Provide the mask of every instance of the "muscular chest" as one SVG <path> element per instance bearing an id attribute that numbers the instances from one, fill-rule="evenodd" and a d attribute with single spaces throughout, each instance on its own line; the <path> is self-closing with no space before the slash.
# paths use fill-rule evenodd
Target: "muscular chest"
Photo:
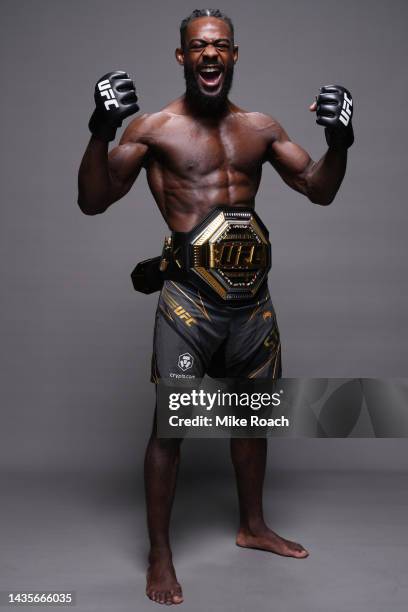
<path id="1" fill-rule="evenodd" d="M 152 148 L 155 159 L 168 169 L 181 176 L 191 177 L 209 174 L 220 170 L 233 171 L 248 174 L 257 171 L 261 165 L 265 154 L 266 146 L 264 138 L 253 129 L 236 121 L 230 121 L 218 126 L 210 126 L 195 124 L 190 121 L 179 121 L 177 125 L 170 126 L 160 134 L 156 138 Z"/>

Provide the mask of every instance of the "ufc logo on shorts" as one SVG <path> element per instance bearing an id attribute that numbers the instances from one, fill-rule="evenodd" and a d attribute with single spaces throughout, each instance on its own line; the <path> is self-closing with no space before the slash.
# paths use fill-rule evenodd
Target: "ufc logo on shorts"
<path id="1" fill-rule="evenodd" d="M 351 117 L 352 111 L 352 99 L 348 97 L 346 93 L 344 93 L 344 96 L 342 109 L 340 114 L 339 119 L 343 124 L 343 125 L 347 127 Z"/>
<path id="2" fill-rule="evenodd" d="M 196 320 L 181 306 L 176 306 L 178 307 L 174 309 L 175 314 L 182 320 L 186 323 L 186 325 L 190 327 L 191 326 L 196 323 Z"/>
<path id="3" fill-rule="evenodd" d="M 113 91 L 111 87 L 109 79 L 102 80 L 98 84 L 98 88 L 102 96 L 109 98 L 104 103 L 106 110 L 110 110 L 109 106 L 113 106 L 118 109 L 119 105 L 116 99 Z"/>

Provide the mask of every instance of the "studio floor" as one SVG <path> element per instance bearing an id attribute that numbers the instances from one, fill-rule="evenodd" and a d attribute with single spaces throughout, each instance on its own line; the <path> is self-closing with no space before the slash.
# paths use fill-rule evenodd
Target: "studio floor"
<path id="1" fill-rule="evenodd" d="M 237 514 L 234 484 L 228 474 L 214 481 L 210 474 L 200 478 L 185 475 L 181 479 L 175 506 L 172 532 L 176 570 L 184 591 L 185 600 L 180 609 L 197 612 L 219 611 L 328 612 L 405 612 L 408 605 L 408 528 L 408 479 L 406 473 L 287 472 L 280 474 L 269 474 L 265 494 L 266 513 L 271 527 L 286 537 L 297 540 L 311 551 L 307 560 L 286 559 L 269 553 L 238 548 L 234 542 Z M 144 596 L 147 545 L 142 486 L 135 476 L 112 474 L 35 474 L 27 473 L 2 474 L 0 590 L 40 590 L 75 591 L 77 612 L 145 612 L 159 608 Z M 51 610 L 57 607 L 35 607 L 36 610 Z"/>

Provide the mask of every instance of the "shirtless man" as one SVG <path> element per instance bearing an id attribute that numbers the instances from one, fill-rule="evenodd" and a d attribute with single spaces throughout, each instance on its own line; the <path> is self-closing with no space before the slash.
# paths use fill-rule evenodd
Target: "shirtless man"
<path id="1" fill-rule="evenodd" d="M 160 112 L 138 116 L 127 127 L 118 145 L 108 152 L 108 147 L 123 119 L 139 110 L 133 83 L 125 72 L 109 73 L 98 82 L 95 91 L 96 108 L 89 125 L 92 134 L 79 170 L 79 206 L 86 215 L 100 214 L 126 194 L 144 167 L 152 194 L 169 228 L 176 233 L 189 232 L 217 206 L 253 209 L 264 163 L 269 162 L 288 185 L 305 196 L 314 204 L 325 206 L 333 201 L 345 174 L 348 147 L 354 142 L 351 123 L 352 103 L 350 93 L 341 86 L 323 87 L 309 111 L 316 112 L 318 125 L 324 125 L 328 149 L 318 162 L 314 162 L 303 148 L 292 142 L 276 120 L 265 114 L 243 110 L 227 99 L 238 54 L 231 20 L 216 9 L 195 10 L 181 25 L 181 45 L 176 51 L 177 62 L 184 68 L 186 87 L 184 95 L 169 104 Z M 247 320 L 248 311 L 244 308 L 234 310 L 199 292 L 187 284 L 166 281 L 162 290 L 157 314 L 152 378 L 154 382 L 168 373 L 167 362 L 176 359 L 185 337 L 191 352 L 196 351 L 197 377 L 208 373 L 216 351 L 212 329 L 218 325 L 217 338 L 227 323 L 238 321 L 235 337 L 224 336 L 223 350 L 229 349 L 229 361 L 236 369 L 227 376 L 280 376 L 280 345 L 277 324 L 267 287 L 256 298 L 258 304 L 268 304 L 268 317 L 253 317 L 254 327 L 249 337 L 240 337 L 242 311 Z M 146 594 L 156 603 L 177 604 L 183 601 L 182 591 L 176 577 L 169 540 L 169 524 L 176 483 L 180 452 L 180 439 L 158 439 L 155 420 L 145 459 L 145 483 L 150 550 Z M 309 553 L 300 544 L 284 539 L 268 528 L 263 518 L 262 497 L 267 448 L 266 439 L 237 439 L 231 439 L 231 454 L 237 481 L 240 521 L 236 542 L 241 547 L 256 548 L 295 558 L 305 558 Z M 199 334 L 189 339 L 181 321 L 172 324 L 170 308 L 175 303 L 188 304 L 194 322 L 203 325 Z M 265 323 L 268 327 L 262 338 L 270 338 L 251 352 L 247 347 Z M 234 342 L 246 346 L 240 361 L 234 355 Z M 214 323 L 208 324 L 211 311 L 215 316 Z"/>

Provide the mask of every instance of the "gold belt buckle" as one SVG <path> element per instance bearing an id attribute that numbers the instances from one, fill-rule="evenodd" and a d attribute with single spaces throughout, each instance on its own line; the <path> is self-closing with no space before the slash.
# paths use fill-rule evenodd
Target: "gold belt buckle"
<path id="1" fill-rule="evenodd" d="M 207 221 L 193 237 L 190 243 L 192 251 L 192 269 L 194 273 L 224 299 L 229 300 L 247 299 L 256 295 L 270 268 L 271 259 L 268 232 L 256 213 L 252 210 L 224 208 L 217 209 L 209 216 Z"/>

